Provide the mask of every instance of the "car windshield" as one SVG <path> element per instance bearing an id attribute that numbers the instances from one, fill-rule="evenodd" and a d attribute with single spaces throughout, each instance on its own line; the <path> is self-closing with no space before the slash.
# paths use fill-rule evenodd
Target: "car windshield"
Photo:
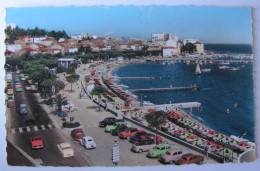
<path id="1" fill-rule="evenodd" d="M 159 147 L 155 147 L 155 149 L 160 150 L 162 149 Z"/>
<path id="2" fill-rule="evenodd" d="M 62 150 L 70 150 L 72 148 L 70 147 L 63 147 Z"/>
<path id="3" fill-rule="evenodd" d="M 167 155 L 171 155 L 171 153 L 170 152 L 166 152 Z"/>
<path id="4" fill-rule="evenodd" d="M 33 138 L 33 140 L 41 140 L 41 138 L 40 137 L 37 137 Z"/>
<path id="5" fill-rule="evenodd" d="M 80 135 L 84 133 L 83 132 L 77 132 L 76 135 Z"/>
<path id="6" fill-rule="evenodd" d="M 92 142 L 92 139 L 89 139 L 88 142 Z"/>

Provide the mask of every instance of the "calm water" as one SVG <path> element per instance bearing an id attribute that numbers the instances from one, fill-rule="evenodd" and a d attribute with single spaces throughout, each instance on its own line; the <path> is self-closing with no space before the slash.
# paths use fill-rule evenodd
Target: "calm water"
<path id="1" fill-rule="evenodd" d="M 151 92 L 141 93 L 136 93 L 139 99 L 138 100 L 142 99 L 157 104 L 171 103 L 188 102 L 196 101 L 201 103 L 204 110 L 200 111 L 194 108 L 192 117 L 217 131 L 226 135 L 241 135 L 245 132 L 249 133 L 244 137 L 254 142 L 254 128 L 255 124 L 254 117 L 254 106 L 253 63 L 242 65 L 246 65 L 240 71 L 232 72 L 219 69 L 217 65 L 213 65 L 201 66 L 201 68 L 211 68 L 211 72 L 203 74 L 199 76 L 194 75 L 196 65 L 188 65 L 181 63 L 177 63 L 172 66 L 155 63 L 139 64 L 125 66 L 113 71 L 113 75 L 135 77 L 161 77 L 161 79 L 149 80 L 121 80 L 117 83 L 120 84 L 129 85 L 128 89 L 169 87 L 171 84 L 173 87 L 188 86 L 195 83 L 201 89 L 197 91 L 184 90 L 184 91 Z M 230 114 L 226 113 L 226 108 L 230 108 Z M 229 66 L 241 66 L 242 64 L 233 64 Z M 233 104 L 238 103 L 239 107 L 235 108 Z"/>
<path id="2" fill-rule="evenodd" d="M 241 54 L 253 54 L 253 50 L 251 45 L 249 44 L 206 44 L 205 43 L 204 48 L 209 50 L 215 53 L 224 53 Z"/>

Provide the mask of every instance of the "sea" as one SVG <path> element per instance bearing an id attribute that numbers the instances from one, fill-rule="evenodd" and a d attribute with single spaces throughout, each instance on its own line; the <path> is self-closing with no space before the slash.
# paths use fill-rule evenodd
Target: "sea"
<path id="1" fill-rule="evenodd" d="M 149 101 L 155 104 L 164 104 L 186 102 L 200 102 L 202 105 L 202 111 L 194 107 L 191 114 L 189 110 L 185 110 L 192 118 L 221 133 L 228 136 L 232 135 L 241 136 L 246 132 L 245 138 L 253 142 L 255 141 L 255 117 L 254 82 L 253 63 L 248 63 L 230 64 L 231 67 L 240 67 L 241 71 L 228 71 L 223 69 L 219 69 L 219 65 L 215 64 L 201 65 L 201 69 L 207 68 L 211 68 L 211 72 L 203 73 L 199 76 L 195 74 L 196 64 L 175 63 L 174 65 L 164 65 L 158 62 L 147 62 L 143 64 L 133 64 L 120 67 L 112 72 L 113 76 L 126 77 L 156 77 L 152 80 L 119 80 L 118 83 L 129 86 L 123 89 L 158 88 L 177 87 L 190 86 L 190 84 L 196 84 L 199 90 L 164 91 L 165 92 L 136 92 L 137 100 L 142 101 Z M 234 46 L 230 46 L 231 48 L 224 53 L 231 53 Z M 237 48 L 234 48 L 234 53 L 238 53 Z M 218 47 L 217 50 L 225 48 Z M 252 54 L 247 51 L 246 54 Z M 229 113 L 227 113 L 227 109 L 229 109 Z M 236 103 L 238 106 L 234 107 Z"/>

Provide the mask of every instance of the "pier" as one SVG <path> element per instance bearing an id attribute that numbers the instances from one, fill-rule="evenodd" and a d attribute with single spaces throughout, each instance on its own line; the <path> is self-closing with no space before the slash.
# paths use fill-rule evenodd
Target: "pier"
<path id="1" fill-rule="evenodd" d="M 175 108 L 180 108 L 184 109 L 197 107 L 197 108 L 201 107 L 201 103 L 197 102 L 188 102 L 184 103 L 177 103 L 169 104 L 155 105 L 143 106 L 140 108 L 145 109 L 151 109 L 151 108 L 159 110 L 165 110 L 165 109 L 169 110 L 173 110 Z"/>
<path id="2" fill-rule="evenodd" d="M 139 79 L 143 80 L 150 79 L 155 79 L 155 77 L 111 77 L 114 79 Z"/>
<path id="3" fill-rule="evenodd" d="M 162 88 L 158 88 L 142 89 L 131 89 L 128 91 L 133 92 L 151 92 L 166 91 L 170 91 L 185 90 L 196 90 L 198 89 L 196 85 L 192 86 L 192 85 L 188 87 L 176 87 Z"/>

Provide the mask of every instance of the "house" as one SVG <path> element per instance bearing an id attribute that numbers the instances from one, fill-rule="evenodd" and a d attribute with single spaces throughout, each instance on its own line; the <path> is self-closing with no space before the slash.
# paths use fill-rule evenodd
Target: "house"
<path id="1" fill-rule="evenodd" d="M 152 41 L 153 43 L 160 42 L 164 42 L 168 40 L 169 38 L 169 34 L 163 33 L 154 33 L 156 34 L 152 34 Z"/>
<path id="2" fill-rule="evenodd" d="M 18 36 L 18 39 L 23 42 L 27 44 L 28 45 L 31 43 L 33 43 L 33 37 L 29 36 Z"/>
<path id="3" fill-rule="evenodd" d="M 38 36 L 40 37 L 33 37 L 33 43 L 37 44 L 42 43 L 40 42 L 46 38 L 47 37 L 43 36 Z"/>
<path id="4" fill-rule="evenodd" d="M 52 54 L 56 54 L 61 53 L 61 50 L 59 49 L 51 49 L 52 53 Z"/>
<path id="5" fill-rule="evenodd" d="M 202 54 L 204 54 L 204 44 L 201 43 L 197 41 L 193 44 L 197 47 L 196 48 L 197 53 Z"/>
<path id="6" fill-rule="evenodd" d="M 7 44 L 6 49 L 12 52 L 17 52 L 21 51 L 22 48 L 21 45 L 17 44 L 10 44 L 12 45 L 8 45 Z"/>
<path id="7" fill-rule="evenodd" d="M 52 38 L 47 38 L 43 39 L 40 43 L 44 45 L 49 46 L 53 45 L 53 44 L 58 42 Z"/>
<path id="8" fill-rule="evenodd" d="M 58 66 L 61 66 L 67 68 L 76 61 L 74 60 L 76 59 L 70 58 L 60 58 L 57 60 Z"/>
<path id="9" fill-rule="evenodd" d="M 162 47 L 163 53 L 163 57 L 171 57 L 177 55 L 178 55 L 178 51 L 177 47 L 172 47 L 164 46 L 166 47 Z"/>
<path id="10" fill-rule="evenodd" d="M 68 51 L 69 53 L 73 53 L 78 52 L 78 48 L 76 47 L 68 47 Z"/>
<path id="11" fill-rule="evenodd" d="M 33 55 L 38 54 L 37 50 L 30 48 L 25 48 L 26 52 L 29 52 L 30 55 Z"/>

